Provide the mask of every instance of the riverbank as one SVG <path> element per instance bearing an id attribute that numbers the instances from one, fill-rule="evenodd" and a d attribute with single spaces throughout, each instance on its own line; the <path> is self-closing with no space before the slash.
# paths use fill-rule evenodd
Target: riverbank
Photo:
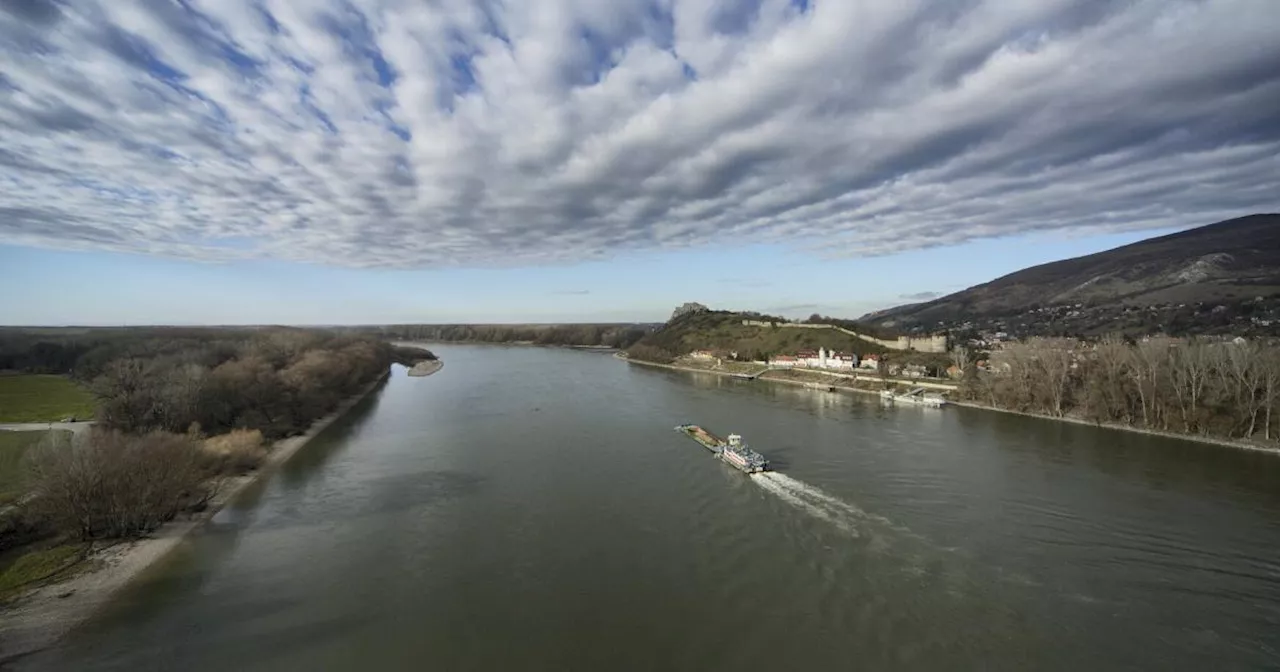
<path id="1" fill-rule="evenodd" d="M 947 404 L 961 407 L 1017 415 L 1045 420 L 1058 421 L 1160 437 L 1174 439 L 1264 453 L 1280 456 L 1280 448 L 1250 442 L 1156 430 L 1115 423 L 1098 423 L 1068 416 L 1060 417 L 1044 414 L 1013 410 L 965 401 L 960 401 L 948 399 Z M 732 377 L 734 373 L 670 364 L 664 364 L 626 358 L 616 354 L 617 359 L 641 365 L 683 371 Z M 788 384 L 806 386 L 816 381 L 804 381 L 773 377 L 767 371 L 759 380 Z M 878 395 L 879 391 L 844 385 L 832 381 L 823 383 L 840 390 L 846 390 L 865 394 Z"/>
<path id="2" fill-rule="evenodd" d="M 498 341 L 462 340 L 448 341 L 426 340 L 422 341 L 396 340 L 390 342 L 394 345 L 415 347 L 428 344 L 479 346 L 513 346 L 569 349 L 606 352 L 610 351 L 621 352 L 619 348 L 607 345 L 586 345 L 570 344 L 540 343 L 536 341 Z"/>
<path id="3" fill-rule="evenodd" d="M 879 396 L 879 391 L 839 384 L 833 380 L 824 376 L 824 380 L 799 380 L 770 376 L 775 371 L 768 371 L 761 375 L 758 380 L 801 386 L 808 386 L 814 383 L 830 386 L 837 389 L 871 395 Z M 665 364 L 623 357 L 619 354 L 616 358 L 626 362 L 646 366 L 687 372 L 702 373 L 725 377 L 734 377 L 739 374 L 733 372 L 723 371 L 670 364 Z"/>
<path id="4" fill-rule="evenodd" d="M 1059 417 L 1045 414 L 1021 411 L 965 401 L 955 401 L 949 400 L 947 404 L 972 409 L 997 412 L 1045 420 L 1060 421 L 1075 424 L 1166 438 L 1264 453 L 1280 456 L 1280 448 L 1251 442 L 1157 430 L 1116 423 L 1101 423 L 1070 416 Z"/>
<path id="5" fill-rule="evenodd" d="M 385 383 L 391 375 L 389 371 L 343 402 L 332 412 L 314 422 L 305 433 L 276 442 L 260 467 L 251 473 L 221 482 L 217 494 L 203 511 L 168 522 L 146 538 L 116 543 L 92 552 L 84 561 L 89 568 L 64 581 L 44 585 L 5 605 L 0 618 L 0 665 L 48 647 L 92 616 L 145 570 L 165 556 L 253 483 L 272 473 L 331 425 Z"/>

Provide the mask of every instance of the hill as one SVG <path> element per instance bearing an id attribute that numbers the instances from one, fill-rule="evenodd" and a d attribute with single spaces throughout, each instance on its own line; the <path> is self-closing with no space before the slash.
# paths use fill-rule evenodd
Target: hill
<path id="1" fill-rule="evenodd" d="M 902 306 L 864 316 L 860 321 L 907 330 L 953 328 L 965 324 L 1023 323 L 1032 332 L 1059 317 L 1075 317 L 1077 331 L 1090 332 L 1126 324 L 1124 314 L 1145 311 L 1136 325 L 1144 329 L 1173 328 L 1187 332 L 1207 331 L 1240 322 L 1236 317 L 1255 325 L 1259 314 L 1268 314 L 1280 300 L 1280 214 L 1261 214 L 1229 220 L 1143 241 L 1099 253 L 1028 268 L 938 299 Z M 1223 312 L 1241 313 L 1223 318 Z"/>
<path id="2" fill-rule="evenodd" d="M 652 333 L 645 336 L 626 350 L 629 357 L 651 361 L 668 362 L 679 356 L 698 350 L 710 350 L 739 353 L 742 358 L 763 359 L 770 355 L 793 352 L 797 350 L 824 348 L 861 354 L 885 352 L 882 346 L 849 335 L 833 329 L 782 329 L 744 325 L 743 320 L 764 321 L 786 321 L 781 318 L 774 318 L 753 313 L 701 310 L 677 313 L 670 321 Z"/>

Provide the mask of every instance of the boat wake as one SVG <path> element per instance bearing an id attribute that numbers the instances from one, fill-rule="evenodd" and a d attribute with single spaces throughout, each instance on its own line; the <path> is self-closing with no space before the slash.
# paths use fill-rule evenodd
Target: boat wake
<path id="1" fill-rule="evenodd" d="M 854 537 L 861 536 L 861 532 L 870 524 L 880 527 L 897 527 L 883 517 L 868 513 L 854 505 L 829 494 L 816 487 L 777 472 L 763 472 L 752 476 L 753 482 L 788 503 L 816 518 L 826 521 Z"/>

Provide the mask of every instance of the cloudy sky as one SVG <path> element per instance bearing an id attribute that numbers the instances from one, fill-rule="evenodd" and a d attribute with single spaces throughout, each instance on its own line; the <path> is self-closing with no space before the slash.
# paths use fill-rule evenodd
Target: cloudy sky
<path id="1" fill-rule="evenodd" d="M 1274 0 L 114 0 L 0 0 L 0 323 L 471 321 L 661 318 L 683 300 L 794 313 L 857 313 L 960 288 L 1024 266 L 1244 214 L 1280 210 L 1280 14 Z"/>

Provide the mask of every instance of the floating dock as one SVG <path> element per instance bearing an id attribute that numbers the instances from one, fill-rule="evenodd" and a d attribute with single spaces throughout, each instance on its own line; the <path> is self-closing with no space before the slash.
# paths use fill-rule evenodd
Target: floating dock
<path id="1" fill-rule="evenodd" d="M 894 395 L 892 391 L 886 390 L 881 391 L 880 396 L 882 400 L 898 403 L 898 402 L 929 407 L 943 407 L 947 402 L 940 394 L 926 394 L 923 388 L 915 388 L 906 393 L 899 395 Z"/>

